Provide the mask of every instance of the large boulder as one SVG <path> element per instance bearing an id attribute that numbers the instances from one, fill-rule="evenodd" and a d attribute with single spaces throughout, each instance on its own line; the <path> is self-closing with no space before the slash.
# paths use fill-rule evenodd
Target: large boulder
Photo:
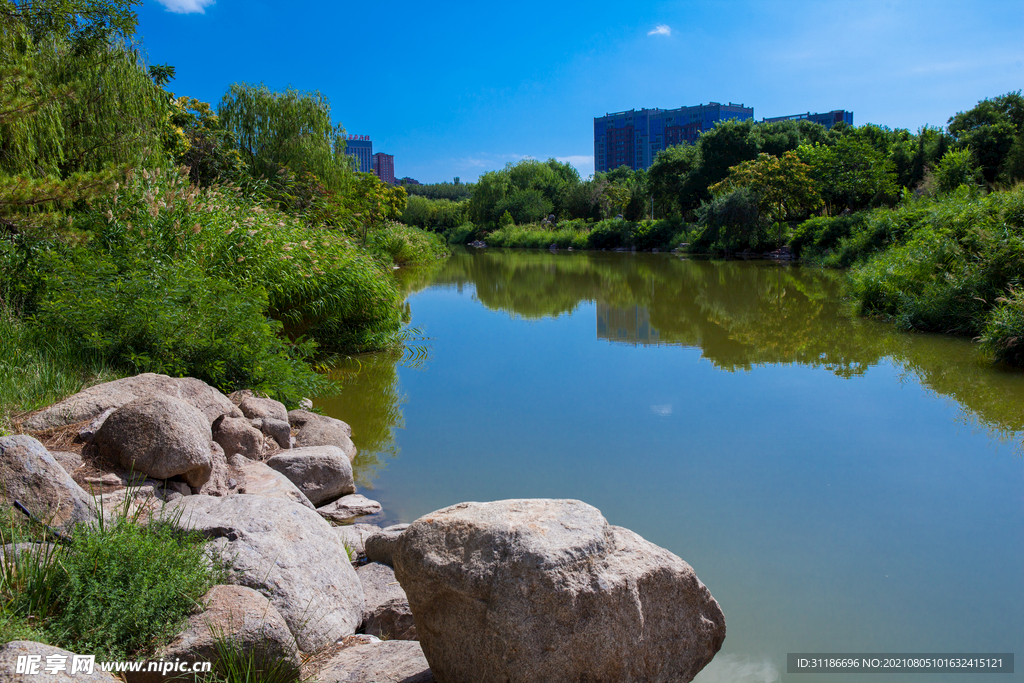
<path id="1" fill-rule="evenodd" d="M 328 659 L 312 677 L 321 683 L 431 683 L 435 680 L 419 644 L 413 641 L 390 640 L 378 641 L 365 643 L 356 642 L 343 648 Z"/>
<path id="2" fill-rule="evenodd" d="M 146 373 L 93 386 L 42 410 L 28 417 L 22 424 L 25 429 L 39 431 L 95 419 L 110 408 L 117 408 L 139 398 L 160 395 L 168 396 L 179 399 L 200 410 L 210 424 L 223 413 L 241 418 L 241 412 L 229 399 L 216 389 L 197 379 L 191 378 L 174 378 L 161 374 Z"/>
<path id="3" fill-rule="evenodd" d="M 315 509 L 303 493 L 286 477 L 264 463 L 247 459 L 243 456 L 232 456 L 230 463 L 239 478 L 237 493 L 242 493 L 284 499 L 304 506 L 310 509 Z"/>
<path id="4" fill-rule="evenodd" d="M 361 632 L 387 640 L 417 640 L 415 622 L 409 606 L 407 596 L 399 584 L 391 567 L 378 563 L 369 563 L 356 568 L 366 599 Z"/>
<path id="5" fill-rule="evenodd" d="M 197 530 L 210 539 L 213 550 L 229 560 L 232 583 L 249 587 L 265 595 L 282 616 L 302 651 L 315 651 L 354 632 L 362 617 L 364 593 L 339 538 L 331 532 L 330 525 L 313 510 L 287 500 L 244 494 L 223 497 L 189 496 L 169 504 L 163 513 L 179 527 Z"/>
<path id="6" fill-rule="evenodd" d="M 92 497 L 78 485 L 39 441 L 26 435 L 0 437 L 0 498 L 8 511 L 15 500 L 19 501 L 40 520 L 57 528 L 68 528 L 78 523 L 88 523 L 97 520 L 97 511 Z"/>
<path id="7" fill-rule="evenodd" d="M 274 669 L 286 680 L 298 679 L 300 661 L 296 643 L 284 620 L 267 598 L 254 590 L 243 586 L 217 585 L 210 589 L 201 600 L 204 609 L 191 616 L 183 629 L 173 641 L 159 650 L 151 659 L 192 663 L 211 662 L 215 669 L 221 658 L 217 640 L 229 642 L 247 656 L 251 656 L 260 668 Z M 172 679 L 159 672 L 126 673 L 127 683 L 157 683 Z"/>
<path id="8" fill-rule="evenodd" d="M 290 480 L 302 491 L 314 506 L 320 506 L 341 496 L 356 492 L 351 462 L 342 450 L 334 446 L 322 446 L 292 449 L 275 455 L 267 461 L 267 465 L 286 476 Z"/>
<path id="9" fill-rule="evenodd" d="M 287 413 L 288 420 L 292 428 L 298 432 L 295 438 L 295 447 L 323 446 L 330 445 L 340 447 L 353 462 L 358 451 L 351 439 L 352 433 L 351 427 L 343 421 L 304 410 L 294 410 Z"/>
<path id="10" fill-rule="evenodd" d="M 165 395 L 157 394 L 129 402 L 114 411 L 104 422 L 94 436 L 93 446 L 100 457 L 124 467 L 157 479 L 164 479 L 180 475 L 191 487 L 200 487 L 209 480 L 213 469 L 213 455 L 210 425 L 201 411 L 181 400 Z"/>
<path id="11" fill-rule="evenodd" d="M 81 656 L 63 649 L 31 641 L 10 641 L 0 646 L 0 683 L 37 683 L 42 679 L 49 683 L 120 683 L 120 679 L 111 673 L 103 671 L 93 664 L 91 672 L 73 669 Z M 27 658 L 21 660 L 22 666 L 36 666 L 30 671 L 18 671 L 19 658 Z M 48 664 L 54 668 L 48 669 Z"/>
<path id="12" fill-rule="evenodd" d="M 421 517 L 400 535 L 394 550 L 394 570 L 409 599 L 421 645 L 436 677 L 446 683 L 572 681 L 647 683 L 689 681 L 713 658 L 725 639 L 725 621 L 721 608 L 687 562 L 626 529 L 609 525 L 597 509 L 575 500 L 512 500 L 487 503 L 463 503 Z"/>
<path id="13" fill-rule="evenodd" d="M 381 511 L 382 507 L 379 502 L 368 499 L 360 494 L 350 494 L 342 497 L 317 509 L 318 513 L 326 519 L 338 523 L 348 523 L 358 517 L 375 514 Z"/>

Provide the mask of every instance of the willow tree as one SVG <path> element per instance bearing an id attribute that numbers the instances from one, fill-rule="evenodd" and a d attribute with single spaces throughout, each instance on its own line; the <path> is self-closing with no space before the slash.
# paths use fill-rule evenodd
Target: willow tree
<path id="1" fill-rule="evenodd" d="M 0 223 L 9 233 L 68 223 L 61 211 L 75 202 L 91 199 L 105 192 L 125 169 L 163 160 L 161 137 L 167 126 L 168 95 L 155 85 L 127 40 L 134 27 L 133 2 L 98 2 L 91 0 L 63 0 L 18 3 L 0 0 Z"/>
<path id="2" fill-rule="evenodd" d="M 221 125 L 232 134 L 244 161 L 255 177 L 263 177 L 273 182 L 283 173 L 312 174 L 329 191 L 343 190 L 351 176 L 351 163 L 345 154 L 344 127 L 332 124 L 329 100 L 322 94 L 289 89 L 282 92 L 272 92 L 265 85 L 232 84 L 217 109 Z"/>

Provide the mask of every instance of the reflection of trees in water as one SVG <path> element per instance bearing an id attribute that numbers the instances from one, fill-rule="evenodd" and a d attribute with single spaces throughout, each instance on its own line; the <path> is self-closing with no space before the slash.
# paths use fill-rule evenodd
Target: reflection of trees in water
<path id="1" fill-rule="evenodd" d="M 886 324 L 856 317 L 842 297 L 843 272 L 761 262 L 683 260 L 669 255 L 590 252 L 488 251 L 472 253 L 460 250 L 437 269 L 435 283 L 457 285 L 472 283 L 483 306 L 530 318 L 554 316 L 573 311 L 584 301 L 600 303 L 597 322 L 634 319 L 635 333 L 625 322 L 614 332 L 630 343 L 678 344 L 702 349 L 703 356 L 725 371 L 747 370 L 756 365 L 796 363 L 824 368 L 845 379 L 860 374 L 889 357 L 937 394 L 954 398 L 966 412 L 992 431 L 1005 432 L 1024 430 L 1024 411 L 1018 410 L 1024 398 L 1024 374 L 1018 371 L 1001 371 L 988 366 L 971 343 L 943 336 L 901 333 Z"/>
<path id="2" fill-rule="evenodd" d="M 370 489 L 379 469 L 386 467 L 388 460 L 397 456 L 399 449 L 394 437 L 394 430 L 405 426 L 401 407 L 406 399 L 400 394 L 397 367 L 403 357 L 401 353 L 380 353 L 361 356 L 340 362 L 328 373 L 343 387 L 339 395 L 318 399 L 317 406 L 325 414 L 347 422 L 352 428 L 354 442 L 359 450 L 353 465 L 357 486 Z"/>

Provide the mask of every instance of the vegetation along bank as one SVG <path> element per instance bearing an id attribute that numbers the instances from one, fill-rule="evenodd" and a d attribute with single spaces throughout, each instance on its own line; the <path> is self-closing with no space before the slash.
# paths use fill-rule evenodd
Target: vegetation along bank
<path id="1" fill-rule="evenodd" d="M 950 118 L 946 129 L 923 127 L 915 133 L 872 125 L 853 127 L 841 122 L 830 129 L 804 120 L 769 123 L 729 120 L 700 136 L 695 145 L 672 146 L 659 154 L 648 171 L 622 167 L 583 181 L 573 167 L 557 161 L 525 160 L 482 176 L 477 183 L 416 186 L 401 220 L 445 235 L 452 244 L 483 240 L 490 246 L 536 248 L 683 250 L 714 255 L 757 255 L 775 250 L 813 264 L 851 268 L 851 291 L 863 313 L 885 315 L 903 328 L 975 336 L 992 359 L 1019 366 L 1024 362 L 1024 101 L 1019 91 L 986 100 Z"/>

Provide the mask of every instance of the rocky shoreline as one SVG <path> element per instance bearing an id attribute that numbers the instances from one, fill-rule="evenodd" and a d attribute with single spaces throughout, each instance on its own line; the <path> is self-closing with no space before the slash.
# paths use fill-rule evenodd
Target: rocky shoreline
<path id="1" fill-rule="evenodd" d="M 306 410 L 286 411 L 284 404 L 243 391 L 227 396 L 198 380 L 147 374 L 94 386 L 21 420 L 18 435 L 0 438 L 0 467 L 5 505 L 18 501 L 61 532 L 72 533 L 76 524 L 91 524 L 114 509 L 160 517 L 207 537 L 212 551 L 231 560 L 227 584 L 212 587 L 177 638 L 149 658 L 153 660 L 216 661 L 215 635 L 225 636 L 304 678 L 312 676 L 321 683 L 532 681 L 690 681 L 715 656 L 725 638 L 725 620 L 719 605 L 686 562 L 628 530 L 609 525 L 598 510 L 579 501 L 538 499 L 456 504 L 402 525 L 383 528 L 357 522 L 381 506 L 357 493 L 351 468 L 356 452 L 347 423 Z M 34 680 L 14 670 L 18 654 L 53 655 L 53 647 L 15 640 L 0 647 L 0 682 Z M 159 683 L 163 675 L 129 672 L 126 683 Z M 92 679 L 112 681 L 113 675 L 97 671 Z"/>

